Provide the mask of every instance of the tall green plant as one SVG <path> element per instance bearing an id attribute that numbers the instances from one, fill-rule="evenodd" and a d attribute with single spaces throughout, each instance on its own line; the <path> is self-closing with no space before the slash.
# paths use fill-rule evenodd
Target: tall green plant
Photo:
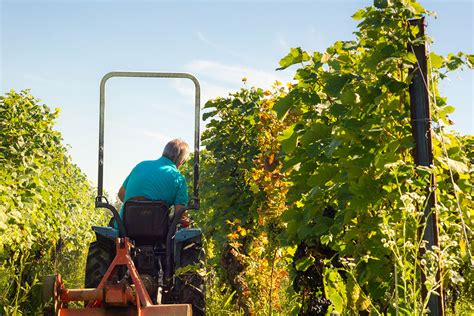
<path id="1" fill-rule="evenodd" d="M 406 48 L 425 38 L 417 39 L 419 30 L 408 21 L 428 13 L 418 2 L 410 0 L 384 1 L 375 0 L 373 6 L 357 11 L 352 18 L 360 20 L 354 41 L 338 41 L 322 53 L 309 54 L 300 48 L 294 48 L 279 62 L 282 69 L 298 64 L 294 82 L 289 89 L 273 95 L 270 107 L 278 114 L 281 124 L 265 120 L 263 91 L 258 89 L 242 90 L 225 98 L 218 98 L 207 103 L 212 110 L 207 116 L 212 118 L 203 137 L 209 154 L 205 169 L 208 174 L 203 184 L 208 214 L 206 220 L 217 249 L 223 243 L 227 245 L 223 252 L 224 266 L 232 276 L 228 281 L 237 292 L 239 299 L 249 302 L 255 283 L 249 283 L 252 240 L 262 240 L 262 232 L 269 233 L 262 220 L 263 214 L 286 228 L 280 236 L 286 245 L 297 247 L 292 265 L 296 274 L 294 289 L 301 292 L 302 315 L 324 314 L 327 308 L 347 314 L 365 312 L 376 313 L 422 314 L 427 312 L 428 299 L 440 288 L 434 275 L 440 272 L 448 303 L 455 312 L 473 307 L 472 248 L 473 244 L 471 212 L 474 207 L 472 195 L 473 145 L 472 136 L 460 137 L 446 128 L 452 123 L 447 116 L 455 109 L 438 93 L 437 84 L 449 72 L 465 65 L 472 68 L 474 56 L 461 53 L 441 56 L 431 52 L 428 59 L 430 68 L 429 78 L 424 78 L 430 87 L 430 98 L 433 116 L 433 142 L 435 165 L 428 167 L 416 167 L 412 157 L 413 141 L 408 88 L 413 71 L 418 65 L 415 55 Z M 429 248 L 423 237 L 425 226 L 423 216 L 433 174 L 436 180 L 437 212 L 440 222 L 440 247 Z M 281 188 L 272 181 L 271 163 L 275 161 Z M 273 205 L 283 213 L 261 212 L 262 204 Z M 278 242 L 270 249 L 285 250 Z M 421 287 L 426 287 L 428 295 L 422 298 Z M 255 312 L 243 304 L 247 313 Z"/>
<path id="2" fill-rule="evenodd" d="M 4 96 L 0 97 L 0 267 L 0 313 L 8 315 L 30 314 L 35 313 L 41 304 L 39 297 L 39 286 L 42 275 L 60 271 L 71 285 L 82 287 L 82 281 L 86 247 L 91 237 L 90 224 L 103 222 L 104 214 L 94 210 L 94 193 L 86 177 L 77 166 L 73 164 L 62 141 L 61 134 L 52 128 L 60 110 L 53 112 L 26 91 L 16 92 L 12 90 Z"/>
<path id="3" fill-rule="evenodd" d="M 439 269 L 448 288 L 464 283 L 460 270 L 463 264 L 472 260 L 466 249 L 472 248 L 472 223 L 469 215 L 473 208 L 472 191 L 472 165 L 458 137 L 444 128 L 449 122 L 447 116 L 453 109 L 437 92 L 437 80 L 447 72 L 466 63 L 472 67 L 472 55 L 461 54 L 444 57 L 431 53 L 428 59 L 432 67 L 431 97 L 434 114 L 434 144 L 435 166 L 429 168 L 415 167 L 411 154 L 414 144 L 411 127 L 408 87 L 412 71 L 417 65 L 416 57 L 406 49 L 420 30 L 410 25 L 409 19 L 417 18 L 428 12 L 414 0 L 394 1 L 374 1 L 374 5 L 356 12 L 352 18 L 361 21 L 355 34 L 356 41 L 338 41 L 322 53 L 311 54 L 295 47 L 280 63 L 281 69 L 300 63 L 295 76 L 296 83 L 288 95 L 273 107 L 282 119 L 295 108 L 302 113 L 300 120 L 286 130 L 281 137 L 285 167 L 292 170 L 290 180 L 293 184 L 288 195 L 291 208 L 282 216 L 288 224 L 287 237 L 294 243 L 304 243 L 315 246 L 321 244 L 333 250 L 342 266 L 334 265 L 334 261 L 324 261 L 324 295 L 332 301 L 332 309 L 347 313 L 355 313 L 361 311 L 400 313 L 406 314 L 426 312 L 428 298 L 439 287 L 434 278 Z M 429 248 L 419 232 L 425 228 L 422 219 L 431 174 L 435 174 L 438 185 L 436 191 L 439 200 L 436 210 L 440 218 L 440 248 Z M 427 275 L 426 286 L 429 294 L 425 301 L 421 299 L 421 270 Z M 324 210 L 329 206 L 337 211 L 329 217 Z M 306 262 L 322 261 L 308 253 Z M 300 269 L 307 270 L 312 265 L 303 265 Z"/>
<path id="4" fill-rule="evenodd" d="M 289 185 L 284 180 L 284 175 L 277 157 L 280 150 L 278 135 L 288 123 L 278 120 L 272 109 L 275 98 L 287 92 L 278 82 L 273 92 L 255 88 L 245 88 L 224 98 L 218 98 L 207 102 L 205 106 L 210 111 L 203 116 L 208 122 L 202 139 L 206 147 L 202 178 L 202 208 L 207 215 L 200 222 L 220 259 L 219 275 L 230 285 L 231 290 L 236 292 L 237 305 L 248 314 L 278 312 L 288 312 L 292 307 L 284 293 L 284 289 L 288 286 L 288 275 L 285 261 L 286 251 L 280 245 L 277 237 L 283 228 L 280 217 L 285 208 L 285 196 Z"/>

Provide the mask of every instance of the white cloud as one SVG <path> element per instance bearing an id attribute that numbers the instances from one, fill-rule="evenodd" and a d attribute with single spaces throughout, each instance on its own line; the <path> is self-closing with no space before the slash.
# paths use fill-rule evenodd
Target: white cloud
<path id="1" fill-rule="evenodd" d="M 292 80 L 292 74 L 287 72 L 267 71 L 237 64 L 233 65 L 229 65 L 214 61 L 206 60 L 194 60 L 183 67 L 187 71 L 194 74 L 198 78 L 201 85 L 201 99 L 204 104 L 207 100 L 215 98 L 219 96 L 225 97 L 230 93 L 238 90 L 244 86 L 242 78 L 247 78 L 247 86 L 256 86 L 265 89 L 269 89 L 274 83 L 277 80 L 283 83 L 288 82 Z M 187 97 L 194 97 L 194 87 L 180 80 L 173 80 L 172 85 L 178 93 Z"/>
<path id="2" fill-rule="evenodd" d="M 119 125 L 112 121 L 108 120 L 106 120 L 106 125 L 110 126 L 119 127 L 120 127 L 119 132 L 124 134 L 124 135 L 128 134 L 129 135 L 131 134 L 139 136 L 144 136 L 152 138 L 159 141 L 160 142 L 166 143 L 174 138 L 164 133 L 163 133 L 152 131 L 154 132 L 144 129 L 143 129 L 131 127 Z"/>
<path id="3" fill-rule="evenodd" d="M 156 106 L 154 107 L 160 111 L 160 113 L 164 113 L 169 118 L 176 118 L 181 120 L 185 120 L 189 117 L 189 113 L 178 107 L 170 107 L 166 105 L 162 104 L 158 105 L 154 105 Z M 189 92 L 185 91 L 187 87 L 183 87 L 181 92 L 179 93 L 182 95 L 188 96 Z M 182 82 L 182 80 L 176 80 L 176 82 Z M 194 96 L 194 91 L 190 94 Z M 172 86 L 174 87 L 174 85 L 172 82 Z M 175 87 L 177 91 L 179 89 Z"/>
<path id="4" fill-rule="evenodd" d="M 216 85 L 209 82 L 205 80 L 201 80 L 199 75 L 197 75 L 200 83 L 201 89 L 201 99 L 202 105 L 208 100 L 220 96 L 227 96 L 231 92 L 235 91 L 239 87 L 230 85 L 226 86 Z M 194 98 L 195 91 L 193 86 L 187 85 L 181 80 L 177 80 L 172 83 L 172 85 L 180 94 L 190 98 Z"/>
<path id="5" fill-rule="evenodd" d="M 216 50 L 224 52 L 235 57 L 244 58 L 244 56 L 233 50 L 211 41 L 201 32 L 197 30 L 196 34 L 199 40 L 200 40 L 207 45 L 208 45 Z"/>
<path id="6" fill-rule="evenodd" d="M 267 71 L 246 66 L 240 65 L 227 65 L 219 62 L 206 60 L 194 60 L 185 67 L 195 73 L 212 81 L 224 82 L 233 87 L 242 85 L 242 78 L 246 76 L 249 84 L 264 88 L 269 88 L 277 80 L 281 82 L 286 82 L 291 80 L 292 78 L 287 75 L 273 71 Z"/>
<path id="7" fill-rule="evenodd" d="M 171 85 L 175 88 L 177 92 L 186 97 L 194 97 L 195 91 L 194 87 L 184 83 L 183 80 L 173 80 L 171 83 Z M 202 82 L 200 81 L 201 86 L 202 86 Z"/>
<path id="8" fill-rule="evenodd" d="M 137 131 L 145 136 L 153 138 L 161 142 L 166 143 L 173 139 L 173 137 L 167 135 L 162 133 L 157 132 L 153 132 L 145 130 L 137 130 Z"/>
<path id="9" fill-rule="evenodd" d="M 216 45 L 210 41 L 204 36 L 202 32 L 198 31 L 197 30 L 196 34 L 198 37 L 202 42 L 215 47 Z"/>

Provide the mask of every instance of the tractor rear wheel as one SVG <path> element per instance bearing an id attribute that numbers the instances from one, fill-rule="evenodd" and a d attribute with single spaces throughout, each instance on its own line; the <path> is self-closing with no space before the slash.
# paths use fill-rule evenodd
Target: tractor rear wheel
<path id="1" fill-rule="evenodd" d="M 178 297 L 178 302 L 183 303 L 192 304 L 192 315 L 202 316 L 205 315 L 205 279 L 197 270 L 203 267 L 205 255 L 201 245 L 195 244 L 189 247 L 189 245 L 183 248 L 181 254 L 180 266 L 176 268 L 182 268 L 192 264 L 193 268 L 189 271 L 179 275 L 176 279 L 176 285 L 179 290 Z"/>
<path id="2" fill-rule="evenodd" d="M 96 288 L 99 284 L 113 260 L 115 255 L 114 243 L 110 240 L 100 236 L 97 236 L 97 240 L 90 244 L 86 263 L 85 286 L 87 288 Z"/>
<path id="3" fill-rule="evenodd" d="M 43 278 L 42 288 L 41 286 L 42 294 L 42 300 L 44 305 L 43 310 L 43 316 L 51 316 L 56 315 L 57 307 L 57 298 L 56 283 L 57 275 L 48 275 Z"/>

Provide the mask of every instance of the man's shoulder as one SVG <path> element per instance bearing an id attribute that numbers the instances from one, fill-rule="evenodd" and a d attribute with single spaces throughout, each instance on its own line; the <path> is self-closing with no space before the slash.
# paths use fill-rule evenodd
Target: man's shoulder
<path id="1" fill-rule="evenodd" d="M 136 166 L 135 168 L 145 167 L 148 166 L 153 165 L 153 162 L 155 161 L 151 160 L 146 160 L 139 162 Z"/>
<path id="2" fill-rule="evenodd" d="M 140 170 L 141 172 L 146 171 L 150 175 L 157 175 L 161 176 L 166 173 L 168 176 L 172 176 L 175 180 L 180 181 L 185 181 L 184 175 L 178 170 L 174 164 L 170 164 L 168 159 L 157 159 L 155 160 L 146 160 L 139 163 L 135 168 L 136 170 Z"/>
<path id="3" fill-rule="evenodd" d="M 156 163 L 156 160 L 145 160 L 140 162 L 133 168 L 133 169 L 131 173 L 135 173 L 139 172 L 140 173 L 145 172 L 149 172 L 159 167 L 159 164 Z"/>

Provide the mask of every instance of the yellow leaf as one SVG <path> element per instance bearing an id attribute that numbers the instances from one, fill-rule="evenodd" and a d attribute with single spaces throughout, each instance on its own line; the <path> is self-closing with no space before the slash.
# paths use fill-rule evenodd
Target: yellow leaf
<path id="1" fill-rule="evenodd" d="M 236 239 L 240 236 L 239 235 L 235 233 L 232 233 L 225 236 L 230 239 L 232 239 L 230 240 Z"/>
<path id="2" fill-rule="evenodd" d="M 270 165 L 273 164 L 275 156 L 273 153 L 268 157 L 268 161 Z"/>

